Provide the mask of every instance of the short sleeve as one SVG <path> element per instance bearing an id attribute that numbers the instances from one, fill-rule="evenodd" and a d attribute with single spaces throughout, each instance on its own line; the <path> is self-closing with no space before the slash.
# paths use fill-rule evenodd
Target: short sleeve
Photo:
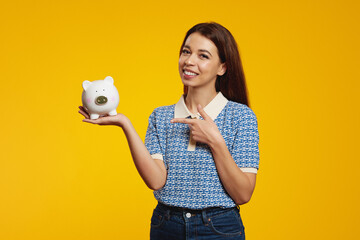
<path id="1" fill-rule="evenodd" d="M 234 160 L 240 169 L 244 172 L 249 172 L 256 173 L 259 168 L 259 146 L 258 148 L 259 140 L 258 127 L 256 115 L 254 113 L 250 108 L 246 108 L 246 110 L 241 114 L 239 126 L 234 140 L 234 143 L 231 154 Z"/>
<path id="2" fill-rule="evenodd" d="M 163 160 L 163 155 L 161 150 L 160 141 L 156 124 L 156 111 L 154 110 L 150 116 L 147 130 L 145 140 L 145 145 L 153 159 L 158 159 Z"/>

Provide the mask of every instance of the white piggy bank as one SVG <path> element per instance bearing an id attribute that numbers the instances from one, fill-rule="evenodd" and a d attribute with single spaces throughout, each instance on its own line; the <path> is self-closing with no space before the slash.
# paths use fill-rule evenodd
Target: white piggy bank
<path id="1" fill-rule="evenodd" d="M 82 99 L 83 106 L 87 111 L 90 115 L 90 119 L 97 119 L 101 116 L 108 115 L 117 115 L 116 109 L 119 103 L 119 95 L 117 90 L 114 85 L 114 81 L 112 77 L 108 76 L 103 80 L 97 80 L 92 82 L 85 80 L 82 84 L 83 88 Z"/>

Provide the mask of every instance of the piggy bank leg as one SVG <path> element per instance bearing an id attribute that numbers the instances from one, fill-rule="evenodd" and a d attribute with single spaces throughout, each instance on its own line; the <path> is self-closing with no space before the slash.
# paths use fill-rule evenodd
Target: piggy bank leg
<path id="1" fill-rule="evenodd" d="M 108 113 L 110 114 L 108 115 L 112 116 L 117 115 L 117 111 L 115 110 L 112 111 Z"/>
<path id="2" fill-rule="evenodd" d="M 95 120 L 93 119 L 98 119 L 99 118 L 99 114 L 90 114 L 90 119 Z"/>

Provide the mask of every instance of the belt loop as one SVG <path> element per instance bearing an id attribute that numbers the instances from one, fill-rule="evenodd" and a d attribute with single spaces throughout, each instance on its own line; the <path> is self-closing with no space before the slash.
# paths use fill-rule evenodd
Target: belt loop
<path id="1" fill-rule="evenodd" d="M 170 211 L 172 210 L 168 209 L 167 208 L 165 216 L 166 220 L 169 220 L 170 218 Z"/>
<path id="2" fill-rule="evenodd" d="M 207 218 L 206 209 L 203 209 L 201 213 L 202 214 L 202 218 L 205 226 L 207 226 L 209 223 L 210 219 Z"/>

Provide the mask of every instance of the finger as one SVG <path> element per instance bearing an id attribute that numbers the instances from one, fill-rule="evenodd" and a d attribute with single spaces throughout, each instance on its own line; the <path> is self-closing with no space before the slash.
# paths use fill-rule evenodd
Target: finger
<path id="1" fill-rule="evenodd" d="M 85 112 L 87 112 L 85 108 L 83 106 L 79 106 L 79 109 Z"/>
<path id="2" fill-rule="evenodd" d="M 85 113 L 88 117 L 89 115 L 87 111 L 83 106 L 79 106 L 80 111 L 83 111 L 81 112 Z"/>
<path id="3" fill-rule="evenodd" d="M 211 119 L 209 115 L 207 115 L 207 114 L 204 110 L 200 104 L 199 103 L 197 107 L 198 111 L 205 121 L 206 120 Z"/>
<path id="4" fill-rule="evenodd" d="M 77 111 L 85 117 L 85 118 L 89 118 L 89 115 L 85 112 L 81 110 Z"/>
<path id="5" fill-rule="evenodd" d="M 192 139 L 195 141 L 199 141 L 200 139 L 197 132 L 196 131 L 192 131 Z"/>
<path id="6" fill-rule="evenodd" d="M 192 124 L 194 120 L 192 119 L 177 118 L 172 119 L 170 122 L 173 123 L 179 123 Z"/>
<path id="7" fill-rule="evenodd" d="M 193 125 L 189 124 L 188 125 L 191 131 L 195 130 L 194 129 Z"/>
<path id="8" fill-rule="evenodd" d="M 97 120 L 87 119 L 83 119 L 83 123 L 84 122 L 95 124 L 98 124 L 98 121 Z"/>

